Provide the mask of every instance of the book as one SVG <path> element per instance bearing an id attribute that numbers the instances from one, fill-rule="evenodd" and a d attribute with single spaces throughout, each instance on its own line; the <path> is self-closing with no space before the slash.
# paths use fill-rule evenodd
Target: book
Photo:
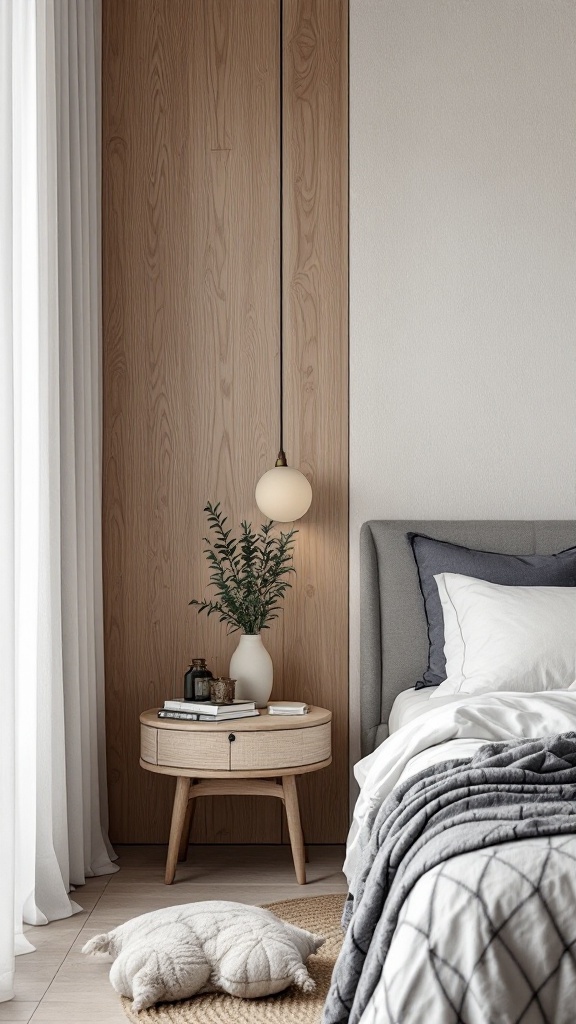
<path id="1" fill-rule="evenodd" d="M 157 713 L 157 717 L 160 718 L 179 719 L 189 721 L 198 721 L 199 717 L 198 713 L 187 712 L 183 712 L 172 710 L 160 709 Z"/>
<path id="2" fill-rule="evenodd" d="M 207 722 L 236 720 L 241 718 L 254 717 L 258 717 L 258 712 L 254 709 L 232 711 L 218 716 L 200 714 L 192 712 L 185 712 L 161 709 L 156 713 L 159 718 L 189 721 L 198 721 Z"/>
<path id="3" fill-rule="evenodd" d="M 308 713 L 309 709 L 307 704 L 303 702 L 281 701 L 268 703 L 268 713 L 271 715 L 303 715 Z"/>
<path id="4" fill-rule="evenodd" d="M 237 710 L 232 710 L 228 712 L 217 716 L 209 715 L 198 715 L 200 721 L 226 721 L 249 717 L 258 717 L 258 711 L 255 709 Z"/>
<path id="5" fill-rule="evenodd" d="M 223 704 L 215 704 L 210 702 L 188 701 L 177 699 L 170 699 L 164 701 L 164 709 L 168 710 L 195 713 L 204 715 L 219 716 L 231 710 L 255 710 L 255 701 L 249 701 L 235 700 L 229 703 Z"/>

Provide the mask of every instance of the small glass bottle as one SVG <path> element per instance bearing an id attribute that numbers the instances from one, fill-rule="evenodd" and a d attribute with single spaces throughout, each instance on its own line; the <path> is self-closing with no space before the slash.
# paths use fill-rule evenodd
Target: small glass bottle
<path id="1" fill-rule="evenodd" d="M 193 658 L 184 676 L 184 700 L 189 701 L 208 701 L 210 698 L 210 682 L 213 677 L 211 672 L 207 667 L 205 658 Z"/>

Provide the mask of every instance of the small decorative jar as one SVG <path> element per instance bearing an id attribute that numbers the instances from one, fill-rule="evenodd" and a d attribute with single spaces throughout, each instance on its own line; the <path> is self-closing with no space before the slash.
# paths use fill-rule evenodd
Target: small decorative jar
<path id="1" fill-rule="evenodd" d="M 213 678 L 211 672 L 207 667 L 205 658 L 193 658 L 184 676 L 184 700 L 189 701 L 206 701 L 210 700 L 210 684 Z"/>
<path id="2" fill-rule="evenodd" d="M 229 704 L 234 700 L 236 680 L 226 677 L 219 677 L 210 681 L 210 696 L 213 703 L 220 704 Z"/>

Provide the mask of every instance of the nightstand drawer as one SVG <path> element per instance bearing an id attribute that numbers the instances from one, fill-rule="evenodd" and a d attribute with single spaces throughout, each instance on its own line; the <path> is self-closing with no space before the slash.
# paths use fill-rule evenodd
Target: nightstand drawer
<path id="1" fill-rule="evenodd" d="M 291 728 L 284 730 L 249 732 L 234 731 L 233 723 L 229 723 L 236 740 L 230 743 L 230 769 L 237 771 L 291 768 L 320 762 L 331 756 L 331 724 L 327 723 L 319 726 L 297 729 Z"/>
<path id="2" fill-rule="evenodd" d="M 143 761 L 153 764 L 157 764 L 157 740 L 158 730 L 142 724 L 140 726 L 140 736 L 141 740 L 140 749 L 140 755 Z"/>
<path id="3" fill-rule="evenodd" d="M 230 743 L 228 739 L 228 732 L 201 732 L 171 730 L 158 730 L 157 764 L 166 766 L 189 769 L 197 769 L 203 771 L 226 771 L 230 769 Z"/>

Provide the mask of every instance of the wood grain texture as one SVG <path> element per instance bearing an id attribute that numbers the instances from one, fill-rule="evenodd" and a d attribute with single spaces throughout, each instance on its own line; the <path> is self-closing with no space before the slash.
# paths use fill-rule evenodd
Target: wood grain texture
<path id="1" fill-rule="evenodd" d="M 230 795 L 242 791 L 260 796 L 271 796 L 283 799 L 284 795 L 282 786 L 276 782 L 265 780 L 249 779 L 245 780 L 225 780 L 219 781 L 213 780 L 197 782 L 190 790 L 190 800 L 210 794 L 217 795 Z"/>
<path id="2" fill-rule="evenodd" d="M 348 5 L 346 0 L 285 0 L 285 301 L 285 444 L 288 460 L 308 475 L 314 491 L 310 512 L 299 524 L 295 586 L 286 604 L 284 620 L 284 698 L 305 700 L 333 710 L 332 734 L 333 766 L 327 771 L 300 781 L 300 805 L 307 842 L 339 842 L 345 836 L 348 822 L 344 791 L 348 774 L 348 334 L 347 310 L 348 178 L 347 172 L 348 48 Z"/>
<path id="3" fill-rule="evenodd" d="M 165 883 L 169 885 L 173 882 L 188 812 L 188 807 L 190 783 L 187 778 L 177 777 L 176 782 L 176 788 L 173 806 L 165 874 Z"/>
<path id="4" fill-rule="evenodd" d="M 189 798 L 178 849 L 178 862 L 185 862 L 187 859 L 193 820 L 195 815 L 196 802 Z"/>
<path id="5" fill-rule="evenodd" d="M 203 735 L 193 734 L 178 730 L 158 732 L 158 759 L 157 763 L 168 767 L 198 769 L 209 771 L 224 771 L 230 769 L 230 744 L 227 734 L 220 732 L 207 733 Z"/>
<path id="6" fill-rule="evenodd" d="M 111 838 L 118 842 L 163 842 L 168 834 L 173 783 L 139 769 L 139 712 L 181 692 L 184 669 L 192 656 L 206 656 L 214 673 L 226 673 L 237 638 L 225 636 L 221 624 L 198 616 L 187 602 L 205 591 L 208 575 L 203 553 L 204 501 L 220 499 L 232 522 L 261 519 L 253 499 L 256 480 L 273 464 L 278 444 L 278 4 L 271 0 L 103 0 L 103 279 L 104 399 L 103 522 L 108 758 Z M 282 618 L 265 636 L 275 667 L 274 696 L 307 699 L 335 710 L 336 767 L 331 769 L 328 798 L 321 785 L 302 785 L 304 827 L 311 842 L 343 840 L 347 813 L 345 709 L 346 705 L 347 369 L 342 354 L 346 345 L 346 257 L 345 136 L 346 21 L 344 0 L 286 1 L 287 46 L 291 54 L 285 88 L 298 89 L 288 103 L 286 167 L 293 182 L 286 191 L 287 318 L 286 443 L 289 459 L 310 474 L 315 491 L 313 507 L 298 537 L 298 580 Z M 282 842 L 282 810 L 273 800 L 264 818 L 259 800 L 221 798 L 199 802 L 194 823 L 194 842 Z M 321 37 L 305 71 L 301 52 L 310 21 Z M 306 121 L 299 112 L 302 101 L 313 113 Z"/>
<path id="7" fill-rule="evenodd" d="M 276 778 L 278 774 L 278 768 L 262 768 L 250 770 L 244 769 L 236 771 L 232 770 L 217 771 L 205 769 L 177 767 L 156 764 L 140 759 L 140 767 L 150 772 L 161 775 L 173 777 L 177 775 L 193 778 L 216 778 L 224 780 L 254 778 Z M 282 768 L 282 774 L 300 775 L 313 771 L 318 771 L 329 766 L 332 762 L 331 756 L 323 760 L 309 764 Z M 253 836 L 253 842 L 257 837 Z"/>
<path id="8" fill-rule="evenodd" d="M 299 808 L 298 795 L 296 780 L 294 776 L 284 776 L 282 780 L 287 823 L 297 880 L 299 884 L 306 884 L 306 876 L 304 842 Z"/>
<path id="9" fill-rule="evenodd" d="M 280 798 L 284 803 L 296 875 L 299 884 L 306 884 L 305 863 L 307 856 L 305 851 L 299 810 L 297 786 L 295 777 L 291 774 L 282 777 L 281 784 L 265 780 L 231 780 L 227 781 L 205 780 L 191 780 L 186 776 L 177 776 L 165 872 L 165 883 L 169 885 L 174 881 L 177 862 L 184 862 L 187 858 L 190 828 L 192 814 L 191 805 L 195 805 L 198 797 L 255 795 Z M 317 731 L 313 730 L 308 733 L 308 737 Z M 320 726 L 319 730 L 327 727 Z M 250 734 L 245 738 L 250 739 Z"/>
<path id="10" fill-rule="evenodd" d="M 176 720 L 158 719 L 156 708 L 141 713 L 141 764 L 152 771 L 165 774 L 222 778 L 240 776 L 245 772 L 254 777 L 262 773 L 266 776 L 318 769 L 331 761 L 331 713 L 324 708 L 312 707 L 307 715 L 290 718 L 275 717 L 261 711 L 258 717 L 218 723 L 183 722 Z M 195 796 L 204 790 L 196 790 Z M 233 791 L 238 792 L 237 783 Z"/>
<path id="11" fill-rule="evenodd" d="M 310 705 L 308 714 L 304 716 L 291 716 L 271 715 L 265 710 L 260 710 L 257 717 L 248 717 L 226 722 L 198 722 L 173 719 L 158 718 L 158 708 L 149 709 L 140 713 L 140 720 L 142 724 L 155 730 L 167 730 L 171 731 L 175 729 L 187 732 L 202 734 L 208 730 L 218 732 L 242 731 L 240 732 L 285 731 L 307 729 L 330 722 L 332 718 L 332 712 L 328 709 Z"/>
<path id="12" fill-rule="evenodd" d="M 140 729 L 140 736 L 141 740 L 140 755 L 143 760 L 154 764 L 158 764 L 158 746 L 157 742 L 158 732 L 157 730 L 149 726 L 141 724 Z"/>
<path id="13" fill-rule="evenodd" d="M 235 771 L 255 769 L 288 769 L 292 767 L 310 765 L 323 761 L 331 755 L 331 727 L 329 723 L 315 728 L 290 731 L 254 733 L 235 733 L 236 738 L 231 747 L 230 768 Z"/>

